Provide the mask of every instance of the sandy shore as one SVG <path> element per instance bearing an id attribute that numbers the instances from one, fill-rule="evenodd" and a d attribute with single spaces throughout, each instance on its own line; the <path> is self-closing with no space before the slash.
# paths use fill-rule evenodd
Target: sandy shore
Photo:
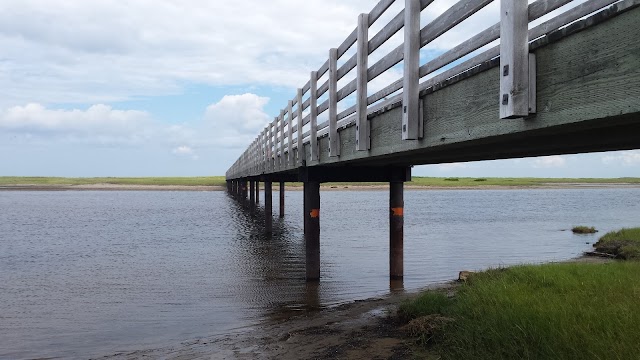
<path id="1" fill-rule="evenodd" d="M 226 186 L 200 186 L 178 185 L 133 185 L 111 184 L 67 185 L 48 185 L 26 184 L 20 184 L 16 185 L 0 185 L 0 191 L 226 191 Z M 511 186 L 485 185 L 471 186 L 440 186 L 406 185 L 405 190 L 512 190 L 535 189 L 575 189 L 598 188 L 640 188 L 640 184 L 613 184 L 565 183 L 560 184 L 556 183 L 548 183 L 541 185 Z M 389 185 L 348 185 L 350 186 L 325 184 L 320 187 L 324 191 L 375 191 L 388 189 Z M 285 189 L 289 191 L 303 191 L 302 186 L 286 186 Z M 272 191 L 276 192 L 279 190 L 279 186 L 274 186 Z"/>

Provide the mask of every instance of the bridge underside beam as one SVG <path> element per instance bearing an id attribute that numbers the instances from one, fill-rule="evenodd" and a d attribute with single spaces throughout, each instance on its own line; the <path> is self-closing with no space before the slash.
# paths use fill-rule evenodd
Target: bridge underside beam
<path id="1" fill-rule="evenodd" d="M 411 181 L 411 167 L 388 166 L 384 167 L 380 166 L 316 166 L 314 167 L 299 168 L 299 181 L 304 182 L 312 181 L 321 183 L 332 182 L 402 182 Z"/>

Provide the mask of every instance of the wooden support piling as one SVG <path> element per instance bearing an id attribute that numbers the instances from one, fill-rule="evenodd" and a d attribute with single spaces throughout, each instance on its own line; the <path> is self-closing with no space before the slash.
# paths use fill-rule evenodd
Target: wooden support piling
<path id="1" fill-rule="evenodd" d="M 304 208 L 306 229 L 305 234 L 306 262 L 306 279 L 308 282 L 315 281 L 319 281 L 320 277 L 320 182 L 304 182 Z"/>
<path id="2" fill-rule="evenodd" d="M 280 182 L 279 193 L 279 197 L 280 203 L 279 201 L 280 209 L 280 218 L 284 218 L 285 216 L 285 182 Z"/>
<path id="3" fill-rule="evenodd" d="M 265 232 L 270 235 L 273 231 L 272 226 L 272 181 L 265 181 L 265 192 L 264 190 L 265 196 Z"/>
<path id="4" fill-rule="evenodd" d="M 394 182 L 390 182 L 390 254 L 390 279 L 403 279 L 403 237 L 404 217 L 403 182 Z"/>

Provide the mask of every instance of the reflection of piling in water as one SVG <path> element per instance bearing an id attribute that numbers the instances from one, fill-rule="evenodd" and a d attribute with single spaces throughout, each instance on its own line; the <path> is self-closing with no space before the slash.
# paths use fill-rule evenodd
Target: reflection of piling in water
<path id="1" fill-rule="evenodd" d="M 273 231 L 272 226 L 273 222 L 272 217 L 272 181 L 265 181 L 265 232 L 270 235 Z"/>
<path id="2" fill-rule="evenodd" d="M 280 206 L 280 218 L 284 218 L 285 216 L 285 182 L 280 182 L 279 192 Z"/>
<path id="3" fill-rule="evenodd" d="M 250 210 L 252 214 L 254 213 L 255 209 L 256 202 L 255 201 L 255 182 L 252 180 L 249 181 L 250 186 L 250 190 L 249 193 L 250 197 L 250 201 L 249 206 L 250 204 Z"/>

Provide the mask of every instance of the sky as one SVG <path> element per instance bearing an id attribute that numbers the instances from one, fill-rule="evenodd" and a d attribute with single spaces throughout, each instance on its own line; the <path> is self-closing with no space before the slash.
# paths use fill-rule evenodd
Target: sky
<path id="1" fill-rule="evenodd" d="M 158 0 L 117 1 L 113 0 L 22 0 L 0 1 L 0 176 L 193 176 L 222 175 L 269 121 L 273 119 L 308 79 L 311 70 L 317 70 L 328 57 L 328 49 L 338 46 L 356 26 L 358 14 L 370 11 L 376 0 L 246 0 L 242 1 Z M 640 176 L 640 151 L 617 152 L 414 167 L 413 175 L 425 176 L 485 176 L 592 177 Z M 497 22 L 499 1 L 495 2 L 423 49 L 420 57 L 425 61 L 451 48 L 481 30 Z M 402 69 L 397 65 L 371 82 L 369 91 L 374 92 L 402 76 Z M 422 13 L 423 26 L 452 5 L 451 0 L 436 0 Z M 402 42 L 401 32 L 371 56 L 370 64 Z M 371 37 L 400 10 L 401 0 L 370 30 Z M 351 98 L 340 103 L 341 108 L 349 107 Z M 349 74 L 338 86 L 342 85 L 356 75 Z"/>

